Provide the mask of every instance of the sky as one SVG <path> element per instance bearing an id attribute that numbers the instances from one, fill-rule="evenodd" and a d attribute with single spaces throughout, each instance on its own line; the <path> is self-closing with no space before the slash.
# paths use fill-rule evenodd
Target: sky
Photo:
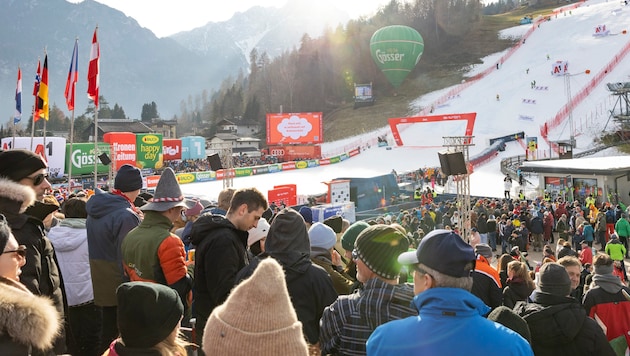
<path id="1" fill-rule="evenodd" d="M 523 131 L 527 137 L 537 137 L 539 144 L 538 156 L 544 157 L 549 149 L 540 136 L 540 127 L 557 114 L 568 99 L 564 77 L 555 77 L 550 74 L 553 62 L 560 60 L 569 62 L 569 81 L 572 97 L 584 89 L 600 72 L 605 76 L 588 97 L 571 109 L 576 143 L 575 153 L 594 147 L 593 139 L 604 129 L 613 130 L 615 126 L 605 113 L 615 106 L 616 100 L 606 88 L 606 83 L 630 81 L 630 56 L 626 56 L 615 66 L 605 72 L 604 68 L 626 46 L 630 46 L 630 34 L 623 34 L 623 30 L 630 30 L 630 6 L 622 7 L 618 1 L 588 0 L 580 8 L 564 12 L 550 21 L 542 23 L 509 58 L 502 58 L 508 51 L 488 56 L 481 65 L 471 68 L 469 77 L 492 67 L 491 72 L 485 78 L 438 91 L 417 98 L 410 110 L 412 116 L 419 115 L 421 106 L 435 106 L 433 115 L 476 112 L 477 116 L 473 133 L 473 144 L 470 148 L 470 157 L 478 154 L 488 146 L 491 138 Z M 402 132 L 403 146 L 393 146 L 389 149 L 372 146 L 353 158 L 331 165 L 234 179 L 234 188 L 255 186 L 265 193 L 276 185 L 297 183 L 297 194 L 302 197 L 327 192 L 327 187 L 323 182 L 339 178 L 358 177 L 371 177 L 389 173 L 394 169 L 400 173 L 426 167 L 439 167 L 438 151 L 442 150 L 443 136 L 464 136 L 463 125 L 451 124 L 422 124 L 410 125 Z M 518 142 L 512 142 L 495 158 L 476 168 L 470 177 L 471 195 L 503 198 L 503 176 L 500 171 L 501 159 L 525 154 L 524 148 Z M 365 146 L 369 139 L 385 134 L 393 145 L 390 128 L 385 127 L 371 133 L 321 145 L 323 154 L 329 156 L 343 152 L 345 147 Z M 203 196 L 214 201 L 223 185 L 222 181 L 204 183 L 182 184 L 184 194 Z M 570 134 L 569 119 L 548 134 L 551 140 L 569 139 Z M 533 25 L 522 25 L 503 31 L 502 36 L 521 38 Z M 596 26 L 606 25 L 611 35 L 602 37 L 593 36 Z M 535 196 L 537 187 L 529 185 L 525 188 L 526 195 Z M 621 155 L 613 149 L 607 149 L 598 155 Z M 513 188 L 513 197 L 519 190 L 515 181 Z M 437 99 L 446 96 L 448 100 L 438 102 Z M 448 189 L 455 194 L 455 188 L 452 184 Z M 502 63 L 499 70 L 495 70 L 497 62 Z M 538 184 L 537 178 L 531 178 L 532 183 Z M 536 81 L 536 89 L 532 89 L 532 81 Z M 451 90 L 457 94 L 447 95 Z"/>
<path id="2" fill-rule="evenodd" d="M 254 6 L 271 7 L 283 7 L 288 0 L 236 0 L 228 1 L 206 0 L 95 0 L 98 2 L 116 9 L 137 20 L 141 26 L 149 29 L 158 37 L 165 37 L 183 31 L 191 30 L 202 26 L 209 22 L 219 22 L 229 20 L 235 12 L 243 12 Z M 335 6 L 347 12 L 352 19 L 360 16 L 373 14 L 382 4 L 387 4 L 390 0 L 344 0 L 335 2 Z M 81 2 L 84 0 L 67 0 L 74 3 Z"/>

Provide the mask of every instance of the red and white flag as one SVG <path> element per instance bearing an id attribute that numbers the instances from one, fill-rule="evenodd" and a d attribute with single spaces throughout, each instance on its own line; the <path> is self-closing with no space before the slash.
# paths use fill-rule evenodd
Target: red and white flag
<path id="1" fill-rule="evenodd" d="M 97 33 L 98 27 L 94 30 L 93 38 L 91 48 L 89 65 L 88 72 L 88 86 L 87 93 L 89 99 L 93 100 L 95 107 L 98 107 L 99 85 L 99 66 L 100 54 L 99 45 L 97 39 Z"/>
<path id="2" fill-rule="evenodd" d="M 74 47 L 71 61 L 66 85 L 65 90 L 65 95 L 67 106 L 69 111 L 73 111 L 75 102 L 75 90 L 76 84 L 78 80 L 78 40 L 75 40 L 75 44 Z"/>

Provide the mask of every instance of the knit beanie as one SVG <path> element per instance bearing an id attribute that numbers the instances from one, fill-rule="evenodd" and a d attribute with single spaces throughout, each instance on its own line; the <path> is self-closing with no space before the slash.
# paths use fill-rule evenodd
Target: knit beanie
<path id="1" fill-rule="evenodd" d="M 265 218 L 260 218 L 258 222 L 256 227 L 248 230 L 247 246 L 251 246 L 256 242 L 266 237 L 269 231 L 270 225 Z"/>
<path id="2" fill-rule="evenodd" d="M 206 355 L 294 355 L 308 355 L 308 350 L 302 331 L 302 324 L 298 321 L 296 313 L 290 300 L 283 270 L 279 263 L 274 258 L 266 258 L 259 263 L 252 276 L 244 281 L 232 290 L 227 300 L 221 305 L 215 308 L 207 321 L 203 337 L 203 350 Z"/>
<path id="3" fill-rule="evenodd" d="M 202 210 L 203 210 L 203 206 L 200 201 L 197 200 L 195 204 L 192 208 L 188 209 L 185 210 L 185 215 L 188 217 L 200 215 Z"/>
<path id="4" fill-rule="evenodd" d="M 183 305 L 177 292 L 173 289 L 162 284 L 147 282 L 128 282 L 120 285 L 116 290 L 118 305 L 117 312 L 118 326 L 122 340 L 127 347 L 134 348 L 149 348 L 164 340 L 171 334 L 182 318 L 184 311 Z"/>
<path id="5" fill-rule="evenodd" d="M 121 166 L 116 175 L 114 184 L 114 188 L 123 192 L 131 192 L 136 190 L 141 189 L 143 184 L 141 171 L 138 168 L 128 164 L 124 164 L 126 165 Z"/>
<path id="6" fill-rule="evenodd" d="M 312 210 L 311 208 L 306 206 L 302 206 L 299 210 L 299 214 L 303 216 L 304 221 L 308 223 L 312 223 L 313 218 L 312 217 Z"/>
<path id="7" fill-rule="evenodd" d="M 539 278 L 538 287 L 541 292 L 562 297 L 570 295 L 571 289 L 571 280 L 565 268 L 561 265 L 555 262 L 550 262 L 542 265 L 539 272 Z"/>
<path id="8" fill-rule="evenodd" d="M 343 219 L 340 215 L 335 215 L 325 219 L 323 223 L 328 226 L 332 228 L 335 233 L 341 233 L 342 229 Z"/>
<path id="9" fill-rule="evenodd" d="M 43 168 L 48 168 L 41 156 L 31 151 L 23 149 L 14 149 L 16 150 L 0 151 L 0 176 L 8 178 L 13 181 L 18 182 L 22 179 Z"/>
<path id="10" fill-rule="evenodd" d="M 363 221 L 358 221 L 349 226 L 346 230 L 342 236 L 341 241 L 342 247 L 347 251 L 353 250 L 356 239 L 360 232 L 361 232 L 370 226 L 369 224 Z"/>
<path id="11" fill-rule="evenodd" d="M 401 231 L 390 225 L 377 224 L 369 227 L 362 231 L 358 236 L 355 243 L 355 248 L 359 258 L 368 268 L 379 276 L 385 279 L 394 279 L 398 277 L 401 267 L 397 260 L 398 256 L 402 253 L 408 250 L 408 241 L 405 235 Z"/>
<path id="12" fill-rule="evenodd" d="M 308 232 L 310 241 L 311 248 L 321 248 L 327 250 L 331 249 L 335 245 L 336 241 L 336 234 L 332 228 L 322 223 L 316 222 L 311 227 Z"/>
<path id="13" fill-rule="evenodd" d="M 524 319 L 511 309 L 505 306 L 499 306 L 493 310 L 487 317 L 488 319 L 496 322 L 516 332 L 520 335 L 531 344 L 531 333 L 527 323 Z"/>

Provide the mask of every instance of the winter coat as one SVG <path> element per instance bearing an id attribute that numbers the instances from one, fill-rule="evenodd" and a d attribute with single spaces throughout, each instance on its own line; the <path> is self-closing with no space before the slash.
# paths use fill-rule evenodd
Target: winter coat
<path id="1" fill-rule="evenodd" d="M 64 316 L 64 302 L 62 294 L 61 276 L 55 258 L 55 254 L 52 244 L 45 234 L 45 229 L 42 221 L 23 212 L 26 207 L 32 204 L 43 204 L 35 201 L 33 189 L 0 177 L 0 213 L 4 214 L 18 243 L 27 246 L 26 263 L 21 269 L 20 282 L 34 294 L 48 297 L 52 300 L 59 315 Z M 65 352 L 65 336 L 62 329 L 61 335 L 55 341 L 54 352 L 61 353 Z"/>
<path id="2" fill-rule="evenodd" d="M 481 300 L 463 289 L 439 287 L 426 290 L 414 296 L 413 302 L 420 315 L 389 322 L 377 327 L 366 343 L 367 355 L 482 355 L 486 356 L 499 355 L 505 356 L 514 355 L 534 355 L 528 342 L 515 332 L 484 317 L 490 310 Z"/>
<path id="3" fill-rule="evenodd" d="M 526 302 L 533 291 L 534 287 L 527 284 L 524 280 L 518 278 L 516 279 L 509 279 L 506 281 L 507 285 L 503 291 L 503 305 L 511 309 L 515 308 L 514 307 L 519 301 Z"/>
<path id="4" fill-rule="evenodd" d="M 612 260 L 617 261 L 622 261 L 626 255 L 627 251 L 625 247 L 621 242 L 619 239 L 612 239 L 606 244 L 605 251 L 611 258 Z"/>
<path id="5" fill-rule="evenodd" d="M 470 292 L 479 298 L 488 306 L 493 309 L 501 305 L 502 297 L 502 287 L 499 274 L 490 264 L 485 257 L 479 256 L 476 262 L 475 269 L 472 275 L 473 277 L 473 286 Z"/>
<path id="6" fill-rule="evenodd" d="M 611 356 L 615 354 L 601 328 L 596 321 L 588 317 L 582 306 L 575 299 L 568 297 L 561 297 L 545 293 L 539 291 L 534 297 L 534 303 L 519 304 L 514 308 L 515 312 L 525 319 L 530 329 L 532 340 L 532 347 L 536 356 L 585 355 Z"/>
<path id="7" fill-rule="evenodd" d="M 0 277 L 0 355 L 9 355 L 13 356 L 30 355 L 32 349 L 45 350 L 50 350 L 53 346 L 54 341 L 62 325 L 60 315 L 49 298 L 32 294 L 25 286 L 18 282 Z"/>
<path id="8" fill-rule="evenodd" d="M 325 308 L 321 321 L 320 336 L 321 349 L 323 354 L 342 354 L 365 355 L 365 344 L 370 335 L 378 326 L 390 321 L 404 318 L 418 314 L 412 303 L 414 295 L 413 286 L 409 284 L 392 285 L 378 278 L 370 278 L 363 287 L 350 295 L 340 297 L 332 304 Z"/>
<path id="9" fill-rule="evenodd" d="M 295 231 L 288 231 L 271 227 L 265 243 L 266 252 L 260 255 L 239 273 L 238 280 L 249 277 L 258 265 L 259 261 L 269 256 L 275 258 L 282 266 L 285 272 L 285 278 L 289 295 L 298 318 L 302 325 L 304 335 L 308 343 L 315 344 L 319 341 L 319 323 L 325 308 L 336 300 L 337 296 L 330 277 L 324 269 L 311 262 L 310 257 L 310 240 L 305 226 Z"/>
<path id="10" fill-rule="evenodd" d="M 630 293 L 630 289 L 622 284 L 616 275 L 610 274 L 599 275 L 595 274 L 592 281 L 590 288 L 583 297 L 583 306 L 589 316 L 596 319 L 600 322 L 602 330 L 606 330 L 606 336 L 609 341 L 623 335 L 626 339 L 626 343 L 630 346 L 630 334 L 627 333 L 630 328 L 630 302 L 627 297 Z"/>
<path id="11" fill-rule="evenodd" d="M 117 306 L 116 290 L 126 279 L 123 272 L 122 243 L 127 233 L 140 224 L 140 217 L 136 214 L 132 205 L 125 197 L 111 193 L 106 193 L 98 189 L 95 194 L 87 201 L 86 208 L 88 215 L 86 223 L 90 264 L 94 293 L 94 301 L 97 306 Z"/>
<path id="12" fill-rule="evenodd" d="M 614 228 L 616 232 L 619 237 L 629 237 L 630 235 L 630 222 L 625 218 L 620 218 L 616 223 Z"/>
<path id="13" fill-rule="evenodd" d="M 156 211 L 145 211 L 143 220 L 139 226 L 130 231 L 123 241 L 122 248 L 123 259 L 125 271 L 131 281 L 146 281 L 158 283 L 169 286 L 178 292 L 183 305 L 187 305 L 188 295 L 192 287 L 192 279 L 188 272 L 186 261 L 186 255 L 183 243 L 179 237 L 170 232 L 173 224 L 167 217 Z"/>
<path id="14" fill-rule="evenodd" d="M 530 232 L 533 234 L 543 234 L 544 230 L 543 221 L 541 217 L 536 214 L 530 221 Z"/>
<path id="15" fill-rule="evenodd" d="M 337 294 L 342 295 L 346 295 L 351 293 L 356 282 L 354 279 L 342 271 L 337 269 L 332 263 L 331 251 L 315 247 L 311 249 L 311 261 L 316 264 L 325 269 L 330 276 Z"/>
<path id="16" fill-rule="evenodd" d="M 194 313 L 197 318 L 197 325 L 203 325 L 215 307 L 221 305 L 227 298 L 237 281 L 236 277 L 238 272 L 248 264 L 247 250 L 246 252 L 248 232 L 239 230 L 223 215 L 214 215 L 206 213 L 200 216 L 193 224 L 191 235 L 191 242 L 196 247 L 195 256 L 195 278 L 193 284 L 193 289 L 195 304 Z"/>
<path id="17" fill-rule="evenodd" d="M 86 219 L 76 218 L 67 218 L 62 220 L 59 225 L 52 227 L 48 234 L 48 236 L 55 249 L 59 267 L 64 277 L 64 288 L 69 307 L 93 301 L 94 297 L 89 260 L 86 224 Z"/>
<path id="18" fill-rule="evenodd" d="M 594 240 L 594 230 L 592 225 L 588 224 L 584 224 L 583 226 L 582 235 L 584 241 L 589 242 L 593 242 Z"/>
<path id="19" fill-rule="evenodd" d="M 556 225 L 556 230 L 559 234 L 559 238 L 566 240 L 568 239 L 568 234 L 569 226 L 566 221 L 565 219 L 559 219 Z"/>

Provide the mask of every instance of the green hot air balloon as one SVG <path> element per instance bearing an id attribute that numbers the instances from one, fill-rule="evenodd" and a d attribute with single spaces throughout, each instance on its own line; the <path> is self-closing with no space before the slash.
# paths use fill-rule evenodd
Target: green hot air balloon
<path id="1" fill-rule="evenodd" d="M 396 25 L 381 28 L 372 35 L 370 42 L 370 48 L 373 59 L 392 85 L 396 88 L 400 86 L 411 70 L 413 69 L 420 59 L 424 49 L 424 42 L 422 36 L 414 29 L 408 26 Z"/>

